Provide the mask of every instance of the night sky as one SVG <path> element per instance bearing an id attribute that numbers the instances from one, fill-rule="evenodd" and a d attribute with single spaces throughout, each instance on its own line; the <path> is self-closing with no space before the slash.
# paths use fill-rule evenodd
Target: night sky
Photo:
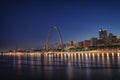
<path id="1" fill-rule="evenodd" d="M 112 0 L 114 1 L 108 0 L 81 0 L 77 1 L 73 0 L 43 0 L 38 1 L 22 0 L 15 0 L 6 1 L 8 0 L 2 1 L 0 3 L 0 50 L 7 50 L 19 48 L 29 49 L 32 48 L 39 49 L 37 48 L 42 48 L 46 39 L 48 30 L 51 26 L 55 25 L 55 26 L 59 27 L 64 43 L 65 43 L 70 40 L 76 41 L 77 42 L 82 40 L 89 39 L 93 36 L 94 37 L 98 37 L 98 31 L 100 28 L 104 28 L 108 30 L 108 32 L 111 32 L 119 37 L 120 35 L 120 4 L 119 0 Z M 55 42 L 59 42 L 57 33 L 54 29 L 52 30 L 51 31 L 50 40 L 49 44 L 54 44 Z"/>

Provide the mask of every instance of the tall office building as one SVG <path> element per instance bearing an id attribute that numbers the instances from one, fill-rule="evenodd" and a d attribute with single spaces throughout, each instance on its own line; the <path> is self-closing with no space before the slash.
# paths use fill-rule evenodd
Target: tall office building
<path id="1" fill-rule="evenodd" d="M 99 32 L 99 39 L 107 39 L 107 30 L 103 29 L 100 29 Z"/>
<path id="2" fill-rule="evenodd" d="M 105 46 L 106 46 L 108 42 L 107 35 L 107 30 L 105 29 L 100 29 L 99 32 L 99 45 L 101 45 L 101 44 Z"/>

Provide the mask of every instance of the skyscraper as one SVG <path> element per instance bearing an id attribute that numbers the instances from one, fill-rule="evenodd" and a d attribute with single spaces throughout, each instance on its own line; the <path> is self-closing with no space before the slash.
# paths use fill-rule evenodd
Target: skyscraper
<path id="1" fill-rule="evenodd" d="M 100 29 L 99 32 L 99 39 L 103 39 L 106 40 L 107 38 L 107 30 L 105 29 Z"/>
<path id="2" fill-rule="evenodd" d="M 101 44 L 105 46 L 106 46 L 108 42 L 107 39 L 107 30 L 105 29 L 100 29 L 99 32 L 99 45 L 101 45 Z"/>

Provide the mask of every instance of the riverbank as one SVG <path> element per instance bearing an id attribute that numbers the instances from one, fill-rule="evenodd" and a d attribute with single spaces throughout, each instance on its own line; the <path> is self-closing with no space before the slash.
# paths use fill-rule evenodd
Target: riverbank
<path id="1" fill-rule="evenodd" d="M 90 53 L 100 54 L 98 53 L 120 53 L 120 50 L 116 50 L 118 49 L 114 50 L 110 49 L 112 50 L 97 50 L 83 51 L 70 51 L 72 52 L 68 51 L 59 52 L 57 51 L 58 52 L 55 51 L 51 52 L 53 51 L 49 52 L 28 52 L 30 53 L 26 52 L 10 52 L 0 53 L 0 55 L 26 55 L 31 54 L 29 55 L 42 54 L 77 54 L 75 53 L 79 54 Z"/>

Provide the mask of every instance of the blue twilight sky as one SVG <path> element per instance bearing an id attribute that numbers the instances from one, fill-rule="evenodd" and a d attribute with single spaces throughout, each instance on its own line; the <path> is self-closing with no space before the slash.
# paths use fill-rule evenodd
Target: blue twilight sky
<path id="1" fill-rule="evenodd" d="M 110 32 L 118 36 L 120 36 L 120 4 L 119 0 L 112 0 L 114 1 L 108 0 L 42 0 L 38 1 L 34 0 L 33 1 L 29 0 L 14 0 L 6 1 L 8 0 L 2 1 L 0 3 L 0 50 L 6 50 L 20 48 L 24 48 L 28 49 L 33 48 L 42 48 L 46 38 L 48 30 L 50 26 L 54 25 L 58 26 L 61 32 L 62 38 L 63 36 L 64 43 L 70 40 L 79 41 L 91 38 L 92 36 L 94 37 L 98 37 L 98 30 L 101 28 L 105 28 Z M 54 30 L 51 31 L 50 40 L 50 44 L 54 44 L 54 43 L 59 41 L 58 39 L 57 32 Z"/>

